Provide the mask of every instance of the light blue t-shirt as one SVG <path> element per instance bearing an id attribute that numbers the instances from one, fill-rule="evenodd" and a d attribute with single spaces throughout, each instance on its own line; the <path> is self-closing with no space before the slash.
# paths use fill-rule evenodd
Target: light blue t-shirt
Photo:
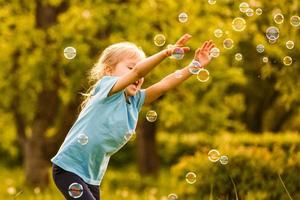
<path id="1" fill-rule="evenodd" d="M 138 114 L 144 102 L 145 96 L 145 91 L 141 90 L 134 96 L 129 97 L 127 101 L 126 100 L 124 90 L 123 90 L 108 97 L 109 92 L 118 79 L 118 77 L 110 76 L 105 76 L 97 82 L 95 89 L 94 94 L 88 102 L 84 109 L 80 113 L 77 119 L 67 135 L 57 154 L 51 159 L 52 162 L 67 171 L 73 172 L 82 178 L 86 183 L 99 186 L 104 175 L 111 155 L 116 152 L 127 143 L 129 137 L 134 131 L 136 127 L 138 118 Z"/>

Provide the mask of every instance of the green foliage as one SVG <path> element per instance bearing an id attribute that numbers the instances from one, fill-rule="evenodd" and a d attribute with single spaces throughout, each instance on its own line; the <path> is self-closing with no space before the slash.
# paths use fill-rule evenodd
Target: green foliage
<path id="1" fill-rule="evenodd" d="M 177 194 L 180 199 L 194 200 L 203 199 L 210 199 L 210 194 L 213 199 L 235 199 L 234 188 L 230 178 L 231 177 L 235 184 L 239 199 L 255 199 L 259 200 L 280 199 L 289 199 L 278 177 L 278 173 L 280 174 L 288 191 L 293 199 L 297 199 L 300 197 L 298 180 L 300 168 L 300 138 L 298 133 L 286 133 L 276 134 L 266 133 L 262 135 L 256 135 L 248 133 L 233 134 L 223 133 L 218 133 L 213 136 L 202 133 L 188 134 L 181 134 L 159 133 L 159 143 L 158 147 L 162 162 L 159 177 L 146 177 L 139 174 L 131 159 L 127 158 L 128 166 L 123 163 L 121 168 L 120 163 L 116 166 L 110 165 L 101 186 L 101 197 L 104 199 L 116 199 L 120 198 L 125 199 L 147 200 L 151 199 L 166 200 L 168 194 L 173 193 Z M 25 185 L 24 173 L 22 169 L 18 168 L 7 169 L 1 166 L 0 177 L 2 177 L 3 183 L 0 187 L 0 199 L 7 199 L 16 195 L 18 192 L 23 191 L 17 199 L 63 199 L 61 195 L 54 185 L 51 178 L 51 183 L 49 187 L 42 192 L 35 188 L 27 188 Z M 210 162 L 207 157 L 207 152 L 213 148 L 218 149 L 221 154 L 229 156 L 229 163 L 225 165 Z M 196 172 L 197 180 L 195 184 L 188 184 L 185 180 L 185 174 L 190 171 Z M 128 150 L 123 149 L 116 154 L 129 154 Z M 8 193 L 9 188 L 15 188 L 14 195 Z M 135 143 L 129 143 L 129 147 Z"/>
<path id="2" fill-rule="evenodd" d="M 194 199 L 195 196 L 200 196 L 204 199 L 208 199 L 211 192 L 211 186 L 213 189 L 213 194 L 214 198 L 228 199 L 235 199 L 234 187 L 231 178 L 234 182 L 236 186 L 239 199 L 286 199 L 287 195 L 278 177 L 278 173 L 282 177 L 289 192 L 294 199 L 300 198 L 299 187 L 297 180 L 299 175 L 300 165 L 299 159 L 300 139 L 297 134 L 290 133 L 278 135 L 266 134 L 259 136 L 244 134 L 235 135 L 226 134 L 216 135 L 213 142 L 199 140 L 195 142 L 195 136 L 193 141 L 198 144 L 198 150 L 194 155 L 181 157 L 179 162 L 172 167 L 172 174 L 177 177 L 178 183 L 176 190 L 179 195 L 185 199 Z M 213 148 L 218 149 L 221 154 L 229 156 L 229 163 L 225 166 L 218 162 L 214 163 L 208 160 L 207 152 Z M 184 181 L 187 172 L 192 171 L 197 174 L 197 182 L 191 186 Z"/>

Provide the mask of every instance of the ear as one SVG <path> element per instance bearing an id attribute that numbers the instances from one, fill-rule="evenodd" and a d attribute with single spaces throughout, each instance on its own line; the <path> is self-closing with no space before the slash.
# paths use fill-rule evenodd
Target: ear
<path id="1" fill-rule="evenodd" d="M 107 75 L 111 76 L 112 72 L 111 68 L 109 66 L 105 66 L 104 69 L 104 73 Z"/>

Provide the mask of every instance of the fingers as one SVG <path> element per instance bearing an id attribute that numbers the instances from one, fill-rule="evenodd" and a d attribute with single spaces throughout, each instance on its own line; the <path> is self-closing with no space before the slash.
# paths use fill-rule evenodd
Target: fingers
<path id="1" fill-rule="evenodd" d="M 205 41 L 201 48 L 202 49 L 204 50 L 207 46 L 208 45 L 208 41 Z"/>
<path id="2" fill-rule="evenodd" d="M 211 40 L 205 42 L 206 44 L 203 49 L 205 51 L 209 51 L 209 49 L 210 49 L 212 45 L 214 45 L 213 41 Z"/>
<path id="3" fill-rule="evenodd" d="M 189 34 L 184 34 L 176 43 L 177 46 L 184 46 L 187 42 L 192 36 Z"/>
<path id="4" fill-rule="evenodd" d="M 182 49 L 183 49 L 185 53 L 191 50 L 190 49 L 189 47 L 182 47 Z"/>
<path id="5" fill-rule="evenodd" d="M 207 48 L 208 52 L 210 52 L 212 48 L 216 47 L 214 46 L 216 45 L 212 42 Z"/>

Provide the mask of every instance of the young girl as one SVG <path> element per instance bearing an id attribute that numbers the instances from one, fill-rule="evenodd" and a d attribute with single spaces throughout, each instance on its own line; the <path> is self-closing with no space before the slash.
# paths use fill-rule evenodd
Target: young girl
<path id="1" fill-rule="evenodd" d="M 141 90 L 144 78 L 148 73 L 164 59 L 171 55 L 175 48 L 182 48 L 186 53 L 190 49 L 184 46 L 191 37 L 189 34 L 184 34 L 172 48 L 165 49 L 150 57 L 146 58 L 144 52 L 132 43 L 125 42 L 114 44 L 105 49 L 101 55 L 98 62 L 91 71 L 90 79 L 95 82 L 82 105 L 82 110 L 66 137 L 57 154 L 52 158 L 53 168 L 53 176 L 55 184 L 67 199 L 100 200 L 99 186 L 106 170 L 111 155 L 118 151 L 129 139 L 136 127 L 139 112 L 142 105 L 149 104 L 154 101 L 166 92 L 180 84 L 202 67 L 206 66 L 210 61 L 209 52 L 214 46 L 213 41 L 205 42 L 202 47 L 196 50 L 194 58 L 190 65 L 182 69 L 180 78 L 174 73 L 167 76 L 159 82 L 145 89 Z"/>

